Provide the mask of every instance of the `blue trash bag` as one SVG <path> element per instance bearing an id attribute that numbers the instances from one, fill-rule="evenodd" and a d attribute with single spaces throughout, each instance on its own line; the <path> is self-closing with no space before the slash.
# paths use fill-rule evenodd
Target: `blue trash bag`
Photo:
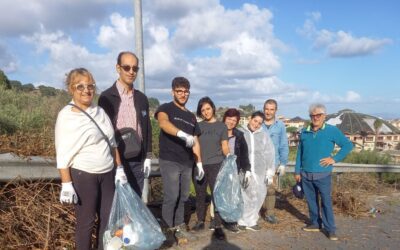
<path id="1" fill-rule="evenodd" d="M 225 222 L 237 222 L 242 215 L 244 205 L 241 191 L 241 187 L 238 172 L 237 173 L 236 156 L 234 155 L 229 155 L 223 162 L 220 170 L 216 179 L 216 182 L 213 193 L 216 209 L 219 213 L 219 214 Z"/>
<path id="2" fill-rule="evenodd" d="M 134 249 L 143 249 L 147 250 L 159 248 L 165 240 L 165 237 L 158 222 L 141 199 L 132 189 L 129 184 L 121 185 L 117 182 L 108 224 L 105 232 L 103 236 L 104 249 L 107 250 Z"/>

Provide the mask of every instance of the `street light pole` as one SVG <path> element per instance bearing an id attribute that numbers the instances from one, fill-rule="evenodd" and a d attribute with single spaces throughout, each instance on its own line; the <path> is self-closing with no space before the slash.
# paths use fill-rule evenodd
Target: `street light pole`
<path id="1" fill-rule="evenodd" d="M 142 13 L 141 0 L 134 0 L 134 10 L 135 32 L 135 48 L 136 54 L 139 60 L 139 64 L 140 70 L 138 71 L 136 89 L 137 89 L 142 92 L 145 93 L 145 89 L 144 70 L 145 72 L 144 66 L 144 62 L 143 41 L 142 20 Z"/>
<path id="2" fill-rule="evenodd" d="M 145 94 L 145 83 L 144 74 L 145 70 L 144 65 L 143 39 L 142 22 L 142 13 L 141 0 L 134 0 L 134 10 L 135 32 L 135 46 L 136 54 L 139 60 L 139 64 L 140 70 L 138 71 L 136 89 L 137 89 Z M 147 204 L 148 200 L 149 192 L 149 179 L 145 177 L 144 184 L 142 194 L 142 198 L 143 202 Z"/>

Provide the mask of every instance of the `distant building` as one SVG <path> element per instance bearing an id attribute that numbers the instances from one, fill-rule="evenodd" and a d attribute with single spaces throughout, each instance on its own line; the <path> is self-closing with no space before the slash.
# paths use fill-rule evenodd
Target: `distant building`
<path id="1" fill-rule="evenodd" d="M 400 119 L 397 119 L 389 121 L 390 123 L 391 124 L 395 127 L 399 129 L 400 129 Z"/>
<path id="2" fill-rule="evenodd" d="M 308 120 L 305 120 L 300 117 L 296 116 L 296 117 L 284 121 L 286 127 L 292 127 L 299 128 L 303 128 L 307 121 Z"/>
<path id="3" fill-rule="evenodd" d="M 388 122 L 379 118 L 369 115 L 355 112 L 352 110 L 346 109 L 327 116 L 326 121 L 329 124 L 337 126 L 354 144 L 357 150 L 365 149 L 366 150 L 394 150 L 400 141 L 400 130 Z M 380 121 L 381 126 L 379 128 L 375 128 L 376 120 Z"/>

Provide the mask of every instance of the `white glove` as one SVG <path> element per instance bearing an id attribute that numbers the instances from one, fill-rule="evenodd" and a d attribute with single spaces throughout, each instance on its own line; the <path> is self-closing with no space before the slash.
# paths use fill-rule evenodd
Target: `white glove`
<path id="1" fill-rule="evenodd" d="M 194 142 L 194 138 L 193 136 L 186 133 L 181 130 L 179 130 L 177 134 L 177 138 L 178 137 L 184 141 L 185 141 L 186 145 L 186 147 L 190 148 L 194 146 L 195 140 Z"/>
<path id="2" fill-rule="evenodd" d="M 272 169 L 268 169 L 265 177 L 265 181 L 264 181 L 266 185 L 270 185 L 273 184 L 274 171 Z"/>
<path id="3" fill-rule="evenodd" d="M 122 165 L 118 165 L 116 170 L 115 179 L 115 184 L 120 183 L 120 185 L 123 185 L 127 183 L 127 178 Z"/>
<path id="4" fill-rule="evenodd" d="M 285 166 L 283 165 L 279 165 L 278 170 L 277 168 L 277 173 L 279 176 L 283 176 L 285 173 Z"/>
<path id="5" fill-rule="evenodd" d="M 63 203 L 68 204 L 75 204 L 78 202 L 78 198 L 74 188 L 72 184 L 72 182 L 64 182 L 66 183 L 62 183 L 62 189 L 60 195 L 60 201 L 63 205 Z"/>
<path id="6" fill-rule="evenodd" d="M 197 181 L 198 180 L 199 181 L 203 179 L 204 175 L 204 170 L 201 162 L 197 162 L 199 163 L 196 163 L 197 171 L 197 176 L 195 177 Z"/>
<path id="7" fill-rule="evenodd" d="M 150 174 L 151 170 L 151 159 L 146 158 L 144 162 L 143 170 L 144 174 L 144 178 L 148 178 Z"/>
<path id="8" fill-rule="evenodd" d="M 244 176 L 242 185 L 245 190 L 249 185 L 250 183 L 250 177 L 251 179 L 252 173 L 250 171 L 246 171 L 245 174 L 245 176 Z"/>

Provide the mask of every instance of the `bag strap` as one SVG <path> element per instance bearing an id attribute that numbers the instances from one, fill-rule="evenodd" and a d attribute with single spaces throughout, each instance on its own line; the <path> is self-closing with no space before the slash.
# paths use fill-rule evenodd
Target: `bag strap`
<path id="1" fill-rule="evenodd" d="M 110 149 L 111 154 L 112 156 L 114 155 L 113 152 L 110 140 L 109 139 L 105 134 L 103 131 L 94 119 L 84 110 L 78 106 L 72 103 L 69 103 L 67 104 L 76 108 L 86 115 L 96 126 L 102 134 L 108 145 Z"/>

